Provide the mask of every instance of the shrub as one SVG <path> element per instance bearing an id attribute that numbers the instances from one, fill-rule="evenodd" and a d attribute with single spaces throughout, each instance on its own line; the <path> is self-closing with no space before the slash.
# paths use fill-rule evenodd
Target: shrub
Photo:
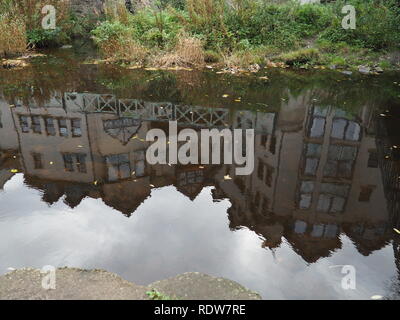
<path id="1" fill-rule="evenodd" d="M 147 50 L 133 38 L 133 29 L 117 21 L 111 22 L 105 21 L 98 27 L 92 31 L 94 41 L 98 45 L 103 56 L 108 59 L 122 61 L 133 61 L 142 64 L 147 56 Z"/>
<path id="2" fill-rule="evenodd" d="M 349 0 L 345 2 L 342 0 L 335 2 L 335 13 L 331 25 L 320 35 L 320 39 L 326 40 L 335 43 L 343 41 L 350 45 L 363 47 L 377 50 L 396 46 L 398 47 L 400 43 L 400 11 L 393 1 L 388 0 L 386 4 L 379 1 L 367 0 Z M 352 30 L 344 30 L 341 26 L 342 15 L 340 10 L 344 4 L 349 4 L 354 5 L 357 11 L 356 29 Z"/>
<path id="3" fill-rule="evenodd" d="M 27 35 L 28 46 L 38 48 L 55 47 L 61 45 L 65 41 L 66 35 L 60 28 L 45 30 L 47 29 L 37 28 L 39 29 L 28 30 Z"/>

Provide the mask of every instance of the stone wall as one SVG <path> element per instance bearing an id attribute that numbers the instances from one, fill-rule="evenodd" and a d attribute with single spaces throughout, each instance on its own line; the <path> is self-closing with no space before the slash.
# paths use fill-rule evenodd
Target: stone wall
<path id="1" fill-rule="evenodd" d="M 105 12 L 104 11 L 104 6 L 105 0 L 70 0 L 71 2 L 72 11 L 80 15 L 90 15 L 88 14 L 100 15 Z"/>

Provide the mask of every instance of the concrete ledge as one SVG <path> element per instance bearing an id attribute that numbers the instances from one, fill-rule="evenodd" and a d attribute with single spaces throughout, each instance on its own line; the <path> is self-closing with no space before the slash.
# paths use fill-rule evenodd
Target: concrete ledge
<path id="1" fill-rule="evenodd" d="M 236 282 L 199 273 L 186 273 L 169 279 L 156 282 L 146 286 L 137 285 L 123 279 L 117 275 L 103 270 L 88 270 L 68 268 L 58 268 L 56 272 L 56 290 L 46 290 L 42 288 L 42 280 L 44 276 L 38 269 L 22 269 L 13 271 L 0 277 L 0 300 L 150 300 L 146 292 L 153 289 L 160 293 L 173 299 L 190 300 L 257 300 L 261 299 L 260 295 L 245 288 Z"/>

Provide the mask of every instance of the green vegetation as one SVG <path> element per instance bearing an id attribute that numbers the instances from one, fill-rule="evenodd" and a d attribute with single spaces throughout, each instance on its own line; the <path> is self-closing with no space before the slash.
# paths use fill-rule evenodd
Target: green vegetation
<path id="1" fill-rule="evenodd" d="M 87 35 L 94 27 L 94 22 L 93 17 L 78 17 L 71 12 L 68 0 L 0 0 L 0 57 L 5 56 L 11 56 L 25 52 L 29 48 L 36 48 L 55 47 L 60 46 L 68 42 L 74 37 Z M 42 26 L 42 19 L 46 15 L 42 14 L 42 8 L 46 5 L 53 5 L 56 10 L 56 28 L 45 30 Z"/>
<path id="2" fill-rule="evenodd" d="M 248 67 L 250 63 L 266 64 L 270 61 L 282 61 L 293 66 L 335 65 L 339 67 L 349 67 L 361 64 L 380 64 L 379 58 L 394 50 L 399 50 L 400 42 L 400 5 L 397 0 L 337 0 L 322 4 L 313 4 L 301 5 L 297 2 L 288 0 L 281 3 L 265 0 L 232 0 L 228 2 L 224 0 L 166 0 L 158 1 L 157 5 L 143 9 L 133 15 L 128 13 L 122 0 L 118 6 L 108 7 L 106 20 L 99 25 L 92 33 L 94 39 L 106 59 L 124 63 L 131 62 L 142 65 L 176 67 L 193 67 L 208 63 L 215 63 L 219 62 L 228 67 Z M 354 4 L 357 14 L 357 26 L 355 30 L 346 30 L 341 27 L 343 5 Z M 187 48 L 183 53 L 180 44 L 185 43 Z M 197 61 L 200 56 L 204 57 L 204 61 Z M 164 64 L 166 55 L 168 63 Z"/>
<path id="3" fill-rule="evenodd" d="M 150 291 L 146 292 L 147 296 L 152 300 L 173 300 L 168 296 L 161 293 L 154 289 L 153 289 Z"/>

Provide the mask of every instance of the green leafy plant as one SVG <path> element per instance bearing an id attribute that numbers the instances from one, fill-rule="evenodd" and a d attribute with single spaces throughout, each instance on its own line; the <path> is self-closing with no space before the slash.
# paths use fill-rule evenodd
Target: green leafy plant
<path id="1" fill-rule="evenodd" d="M 146 292 L 147 296 L 152 300 L 172 300 L 169 296 L 165 295 L 154 289 L 153 289 L 150 291 Z"/>

